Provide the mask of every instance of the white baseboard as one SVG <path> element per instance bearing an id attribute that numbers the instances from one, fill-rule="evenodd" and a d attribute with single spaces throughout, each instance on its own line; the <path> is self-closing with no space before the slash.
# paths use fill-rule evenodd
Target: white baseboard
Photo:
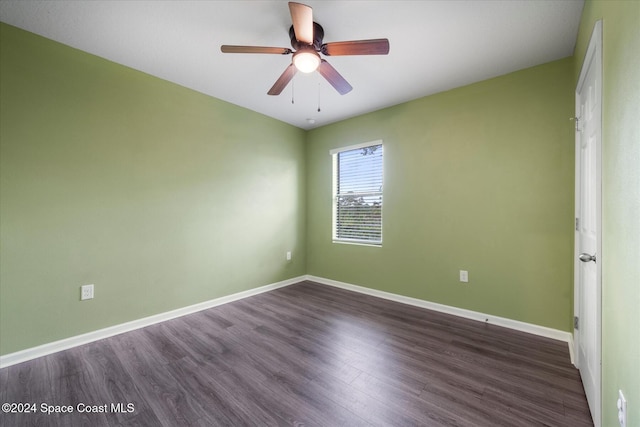
<path id="1" fill-rule="evenodd" d="M 231 302 L 301 282 L 307 280 L 385 299 L 479 321 L 562 341 L 568 343 L 571 362 L 574 363 L 573 335 L 567 332 L 532 324 L 432 302 L 373 289 L 311 275 L 304 275 L 200 303 L 128 322 L 16 352 L 0 356 L 0 368 L 6 367 L 116 335 L 134 330 Z"/>
<path id="2" fill-rule="evenodd" d="M 9 354 L 0 357 L 0 368 L 6 367 L 23 362 L 85 344 L 141 328 L 224 304 L 297 283 L 306 279 L 305 275 L 294 278 L 248 290 L 196 304 L 113 326 L 68 338 Z"/>
<path id="3" fill-rule="evenodd" d="M 306 280 L 315 282 L 385 299 L 401 303 L 428 309 L 470 319 L 492 324 L 524 332 L 565 342 L 568 344 L 571 360 L 573 364 L 573 337 L 571 333 L 564 331 L 492 315 L 427 301 L 419 299 L 373 289 L 325 278 L 310 275 L 306 275 Z"/>
<path id="4" fill-rule="evenodd" d="M 570 360 L 573 365 L 577 367 L 575 361 L 575 343 L 573 334 L 570 334 L 568 344 L 569 348 Z"/>

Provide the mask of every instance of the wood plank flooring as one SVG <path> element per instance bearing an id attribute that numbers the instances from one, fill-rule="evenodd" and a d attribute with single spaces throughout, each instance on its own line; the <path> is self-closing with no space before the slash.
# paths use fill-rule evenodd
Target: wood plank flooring
<path id="1" fill-rule="evenodd" d="M 343 426 L 593 426 L 578 372 L 570 363 L 567 345 L 561 342 L 309 282 L 304 282 L 0 370 L 0 402 L 37 403 L 37 413 L 13 414 L 0 413 L 0 426 L 257 426 L 266 425 Z M 43 414 L 41 404 L 72 406 L 73 413 Z M 79 403 L 107 409 L 97 413 L 78 412 Z M 119 408 L 111 408 L 111 404 L 123 403 Z"/>

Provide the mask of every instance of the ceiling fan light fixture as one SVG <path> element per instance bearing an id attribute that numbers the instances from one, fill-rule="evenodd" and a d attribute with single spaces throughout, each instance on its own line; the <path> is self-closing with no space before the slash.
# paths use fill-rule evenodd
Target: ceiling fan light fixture
<path id="1" fill-rule="evenodd" d="M 321 59 L 318 53 L 312 50 L 300 50 L 293 55 L 293 63 L 298 70 L 304 73 L 310 73 L 316 70 L 320 64 Z"/>
<path id="2" fill-rule="evenodd" d="M 289 28 L 289 36 L 293 50 L 289 48 L 258 46 L 221 45 L 222 53 L 252 53 L 288 55 L 293 53 L 292 61 L 286 68 L 266 94 L 271 95 L 280 95 L 282 91 L 292 80 L 298 71 L 305 73 L 311 73 L 317 71 L 340 95 L 344 95 L 353 89 L 343 76 L 324 59 L 322 59 L 320 53 L 327 56 L 366 55 L 385 55 L 389 53 L 389 39 L 373 39 L 323 43 L 324 31 L 321 25 L 313 21 L 312 7 L 296 2 L 288 2 L 289 8 L 293 25 Z"/>

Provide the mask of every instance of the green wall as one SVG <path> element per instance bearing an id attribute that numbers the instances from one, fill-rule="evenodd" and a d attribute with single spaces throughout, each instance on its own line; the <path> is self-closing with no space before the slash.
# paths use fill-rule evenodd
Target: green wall
<path id="1" fill-rule="evenodd" d="M 315 275 L 444 304 L 571 332 L 573 289 L 572 285 L 574 148 L 572 123 L 568 119 L 573 113 L 573 59 L 567 58 L 382 110 L 310 131 L 307 136 L 307 216 L 308 232 L 307 273 Z M 329 149 L 377 139 L 384 140 L 385 172 L 383 220 L 383 244 L 381 248 L 331 243 L 331 160 Z M 458 271 L 469 270 L 469 284 L 459 283 Z"/>
<path id="2" fill-rule="evenodd" d="M 603 155 L 602 172 L 603 178 L 602 331 L 602 389 L 602 426 L 618 426 L 616 404 L 619 389 L 623 390 L 629 405 L 628 426 L 640 426 L 640 319 L 640 1 L 587 1 L 583 13 L 575 53 L 574 88 L 576 84 L 594 24 L 599 19 L 603 20 Z"/>
<path id="3" fill-rule="evenodd" d="M 0 23 L 0 241 L 0 353 L 1 355 L 305 274 L 305 156 L 304 131 L 266 117 Z M 95 300 L 79 301 L 79 285 L 95 283 Z M 293 250 L 293 261 L 285 262 L 285 251 Z"/>

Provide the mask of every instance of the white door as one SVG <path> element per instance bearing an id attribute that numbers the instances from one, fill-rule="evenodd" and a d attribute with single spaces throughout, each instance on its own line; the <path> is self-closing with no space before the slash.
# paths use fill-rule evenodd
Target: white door
<path id="1" fill-rule="evenodd" d="M 601 267 L 602 263 L 601 242 L 601 171 L 602 59 L 601 50 L 602 30 L 601 20 L 595 26 L 585 58 L 576 90 L 576 185 L 575 282 L 575 314 L 577 322 L 574 332 L 576 365 L 580 371 L 587 398 L 595 426 L 600 426 L 601 406 Z"/>

